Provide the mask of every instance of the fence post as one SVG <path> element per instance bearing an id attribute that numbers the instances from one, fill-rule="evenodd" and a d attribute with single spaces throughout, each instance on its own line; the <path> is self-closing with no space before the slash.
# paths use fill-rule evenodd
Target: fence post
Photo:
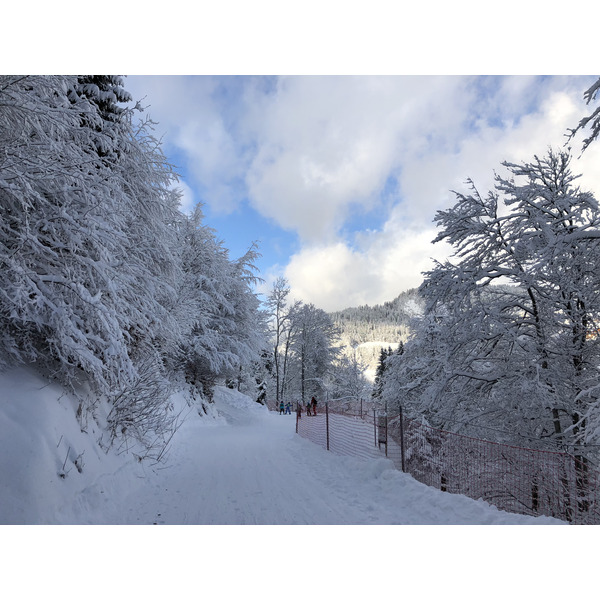
<path id="1" fill-rule="evenodd" d="M 296 414 L 296 434 L 298 434 L 299 420 L 299 402 L 297 403 Z"/>
<path id="2" fill-rule="evenodd" d="M 404 434 L 404 430 L 403 415 L 402 406 L 400 406 L 399 409 L 400 434 L 401 456 L 401 460 L 402 472 L 406 472 L 405 463 L 405 451 Z"/>
<path id="3" fill-rule="evenodd" d="M 329 419 L 328 406 L 328 402 L 325 403 L 326 413 L 326 429 L 327 447 L 328 452 L 330 450 L 329 445 L 330 447 L 329 440 Z"/>
<path id="4" fill-rule="evenodd" d="M 376 448 L 377 446 L 377 426 L 376 415 L 376 411 L 377 410 L 373 409 L 373 413 L 374 433 L 374 444 Z"/>
<path id="5" fill-rule="evenodd" d="M 387 459 L 388 453 L 388 423 L 389 417 L 386 409 L 385 420 L 385 442 L 386 440 L 385 447 L 385 455 Z"/>

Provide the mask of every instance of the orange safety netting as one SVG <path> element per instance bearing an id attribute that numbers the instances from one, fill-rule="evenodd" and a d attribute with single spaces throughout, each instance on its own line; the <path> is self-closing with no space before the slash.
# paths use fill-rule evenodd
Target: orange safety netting
<path id="1" fill-rule="evenodd" d="M 600 524 L 600 507 L 598 501 L 598 473 L 587 461 L 585 457 L 566 453 L 525 448 L 478 439 L 433 428 L 399 415 L 394 417 L 373 412 L 354 413 L 334 411 L 328 406 L 316 416 L 303 415 L 297 422 L 297 434 L 337 454 L 367 458 L 388 457 L 397 468 L 407 472 L 420 482 L 448 492 L 462 494 L 475 499 L 482 499 L 506 511 L 530 515 L 545 515 L 579 524 Z"/>

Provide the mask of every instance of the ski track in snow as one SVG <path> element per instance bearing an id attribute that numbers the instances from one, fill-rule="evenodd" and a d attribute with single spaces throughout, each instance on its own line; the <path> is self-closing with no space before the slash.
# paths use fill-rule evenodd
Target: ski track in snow
<path id="1" fill-rule="evenodd" d="M 105 477 L 76 498 L 77 510 L 68 511 L 73 515 L 80 515 L 82 522 L 102 524 L 231 525 L 260 524 L 264 525 L 453 524 L 547 524 L 561 522 L 544 517 L 535 518 L 503 512 L 483 502 L 429 488 L 396 470 L 387 459 L 364 460 L 338 456 L 323 449 L 295 434 L 295 416 L 272 413 L 235 392 L 222 388 L 216 396 L 217 408 L 222 417 L 219 422 L 208 424 L 201 419 L 189 419 L 175 437 L 166 465 L 144 468 L 145 477 L 138 473 L 137 485 L 127 485 L 124 491 Z"/>

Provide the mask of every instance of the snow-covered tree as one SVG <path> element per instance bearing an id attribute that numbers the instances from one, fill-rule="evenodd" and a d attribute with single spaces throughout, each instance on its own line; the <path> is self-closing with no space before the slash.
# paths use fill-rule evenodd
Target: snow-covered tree
<path id="1" fill-rule="evenodd" d="M 275 388 L 274 358 L 272 349 L 269 339 L 262 350 L 258 359 L 254 364 L 254 378 L 256 386 L 256 391 L 255 395 L 256 401 L 264 405 L 269 406 L 269 400 L 271 400 L 271 406 L 274 406 Z"/>
<path id="2" fill-rule="evenodd" d="M 339 349 L 336 345 L 339 333 L 330 316 L 324 311 L 311 304 L 305 304 L 299 301 L 287 301 L 291 290 L 285 278 L 280 277 L 274 282 L 273 287 L 265 303 L 269 324 L 269 331 L 272 347 L 272 357 L 273 399 L 276 405 L 282 400 L 290 399 L 304 401 L 315 395 L 323 396 L 326 388 L 326 380 L 339 353 Z"/>
<path id="3" fill-rule="evenodd" d="M 100 106 L 101 89 L 89 87 L 77 77 L 2 77 L 0 83 L 0 203 L 2 210 L 0 225 L 0 255 L 4 276 L 0 296 L 1 359 L 32 361 L 48 365 L 67 382 L 83 375 L 100 392 L 115 400 L 141 381 L 137 364 L 160 367 L 162 347 L 172 331 L 169 309 L 173 302 L 172 281 L 178 265 L 174 259 L 173 223 L 178 219 L 177 196 L 169 189 L 174 176 L 154 138 L 143 124 L 135 129 L 131 110 L 109 110 L 109 105 Z M 110 417 L 116 425 L 127 412 L 122 403 Z M 112 100 L 114 106 L 127 97 L 119 92 Z"/>
<path id="4" fill-rule="evenodd" d="M 585 129 L 589 126 L 591 130 L 588 137 L 583 140 L 583 150 L 587 149 L 590 144 L 597 139 L 600 134 L 600 107 L 596 107 L 591 114 L 581 119 L 579 123 L 575 129 L 571 129 L 569 136 L 572 138 L 577 132 Z M 600 77 L 584 93 L 584 98 L 588 105 L 596 99 L 600 90 Z"/>
<path id="5" fill-rule="evenodd" d="M 362 410 L 367 410 L 362 401 L 370 395 L 371 385 L 364 375 L 366 369 L 366 365 L 360 358 L 357 352 L 358 343 L 352 340 L 351 345 L 352 352 L 341 354 L 333 364 L 332 373 L 333 388 L 331 392 L 330 400 L 334 400 L 334 406 L 342 408 L 344 410 L 358 413 Z"/>
<path id="6" fill-rule="evenodd" d="M 598 317 L 600 313 L 600 281 L 596 266 L 600 258 L 600 211 L 594 196 L 577 188 L 568 153 L 550 151 L 547 156 L 522 165 L 503 163 L 514 178 L 496 177 L 496 189 L 483 198 L 472 184 L 471 195 L 456 194 L 458 201 L 453 208 L 437 213 L 436 221 L 441 230 L 435 241 L 446 240 L 456 249 L 452 260 L 437 264 L 426 276 L 420 291 L 428 305 L 420 330 L 406 348 L 405 355 L 390 364 L 384 394 L 390 399 L 399 395 L 415 414 L 425 414 L 432 424 L 454 429 L 479 425 L 482 433 L 501 439 L 553 440 L 560 446 L 589 442 L 594 438 L 586 420 L 598 394 L 600 357 Z"/>
<path id="7" fill-rule="evenodd" d="M 37 362 L 67 383 L 86 382 L 97 396 L 105 396 L 111 408 L 107 417 L 109 437 L 132 436 L 147 445 L 170 434 L 174 420 L 169 399 L 174 386 L 199 374 L 208 396 L 216 378 L 237 377 L 252 366 L 264 345 L 262 320 L 257 297 L 253 292 L 256 248 L 252 247 L 245 256 L 232 262 L 212 231 L 203 225 L 200 210 L 189 219 L 179 211 L 179 192 L 172 190 L 176 177 L 152 131 L 152 122 L 138 118 L 141 108 L 126 106 L 132 97 L 124 90 L 121 76 L 4 76 L 0 78 L 0 256 L 3 278 L 0 288 L 0 368 L 14 362 Z"/>
<path id="8" fill-rule="evenodd" d="M 269 326 L 269 332 L 272 342 L 273 367 L 275 383 L 275 406 L 284 398 L 290 343 L 295 330 L 292 315 L 300 307 L 300 302 L 297 301 L 288 306 L 288 297 L 290 293 L 290 288 L 286 278 L 280 277 L 274 282 L 273 287 L 266 300 L 266 310 Z"/>
<path id="9" fill-rule="evenodd" d="M 313 304 L 302 304 L 292 315 L 293 328 L 296 333 L 292 341 L 292 351 L 294 355 L 296 371 L 299 372 L 299 399 L 304 403 L 313 396 L 323 395 L 325 378 L 330 372 L 339 352 L 335 346 L 339 333 L 331 318 L 324 310 L 316 308 Z"/>
<path id="10" fill-rule="evenodd" d="M 227 378 L 239 378 L 241 369 L 251 369 L 265 343 L 264 325 L 259 301 L 252 289 L 254 282 L 254 262 L 257 256 L 255 247 L 251 248 L 246 255 L 236 261 L 229 261 L 228 252 L 216 238 L 214 230 L 202 224 L 203 217 L 201 207 L 197 206 L 193 214 L 182 223 L 181 278 L 178 285 L 176 314 L 180 330 L 180 353 L 183 371 L 188 382 L 198 386 L 210 400 L 216 380 Z"/>

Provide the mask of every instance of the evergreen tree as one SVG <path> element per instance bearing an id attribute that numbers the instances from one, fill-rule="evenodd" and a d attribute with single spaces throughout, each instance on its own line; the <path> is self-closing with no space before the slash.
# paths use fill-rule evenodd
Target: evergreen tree
<path id="1" fill-rule="evenodd" d="M 374 401 L 381 401 L 382 397 L 383 386 L 387 362 L 388 358 L 394 353 L 390 345 L 387 349 L 381 348 L 379 359 L 377 366 L 373 388 L 371 396 Z"/>

